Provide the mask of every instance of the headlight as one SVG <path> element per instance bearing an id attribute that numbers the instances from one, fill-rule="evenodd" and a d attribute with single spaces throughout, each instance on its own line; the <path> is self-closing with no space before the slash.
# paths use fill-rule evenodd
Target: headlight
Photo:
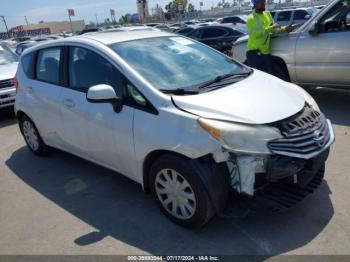
<path id="1" fill-rule="evenodd" d="M 306 91 L 302 88 L 296 85 L 294 85 L 296 88 L 302 92 L 305 100 L 310 106 L 312 106 L 313 109 L 319 112 L 320 112 L 320 109 L 317 103 L 311 95 Z"/>
<path id="2" fill-rule="evenodd" d="M 197 120 L 202 129 L 204 130 L 215 138 L 219 140 L 223 143 L 223 147 L 232 152 L 239 154 L 269 154 L 271 153 L 267 146 L 268 141 L 282 137 L 278 129 L 271 127 L 259 125 L 248 125 L 224 122 L 222 121 L 203 119 L 205 118 L 200 118 Z"/>

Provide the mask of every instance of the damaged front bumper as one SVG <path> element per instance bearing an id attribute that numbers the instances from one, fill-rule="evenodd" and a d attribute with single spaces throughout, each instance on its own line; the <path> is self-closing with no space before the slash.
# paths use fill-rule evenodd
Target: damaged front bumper
<path id="1" fill-rule="evenodd" d="M 304 160 L 282 156 L 270 159 L 268 165 L 268 169 L 266 173 L 260 173 L 256 174 L 255 188 L 253 197 L 246 194 L 239 194 L 232 190 L 229 197 L 226 207 L 220 215 L 224 217 L 243 217 L 251 213 L 266 211 L 280 211 L 291 208 L 299 203 L 309 195 L 313 193 L 323 181 L 325 166 L 325 162 L 328 158 L 329 148 L 317 156 L 308 160 Z M 298 169 L 297 172 L 288 176 L 287 173 L 294 168 Z M 288 163 L 288 165 L 284 167 L 284 163 Z M 292 164 L 292 169 L 289 169 Z"/>
<path id="2" fill-rule="evenodd" d="M 277 211 L 294 206 L 315 190 L 321 183 L 323 179 L 325 163 L 329 154 L 329 148 L 335 139 L 331 123 L 320 114 L 318 124 L 298 132 L 285 134 L 283 138 L 272 141 L 270 145 L 271 155 L 237 155 L 231 152 L 229 158 L 226 163 L 229 169 L 232 190 L 230 199 L 227 207 L 224 212 L 225 216 L 240 216 L 248 212 L 268 209 L 269 210 Z"/>

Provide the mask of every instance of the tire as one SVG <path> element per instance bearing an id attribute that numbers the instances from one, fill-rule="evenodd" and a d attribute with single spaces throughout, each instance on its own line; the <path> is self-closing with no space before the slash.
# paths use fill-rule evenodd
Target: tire
<path id="1" fill-rule="evenodd" d="M 172 221 L 177 224 L 185 227 L 194 228 L 202 226 L 209 221 L 215 213 L 211 203 L 206 189 L 200 177 L 201 175 L 196 170 L 193 160 L 187 159 L 183 157 L 168 154 L 162 156 L 155 161 L 150 170 L 150 188 L 152 193 L 162 212 Z M 176 181 L 176 187 L 171 181 Z M 176 208 L 173 209 L 175 203 Z"/>
<path id="2" fill-rule="evenodd" d="M 275 76 L 287 82 L 290 82 L 290 79 L 289 74 L 287 70 L 283 64 L 278 62 L 273 62 L 273 71 Z"/>
<path id="3" fill-rule="evenodd" d="M 48 148 L 45 144 L 40 135 L 35 125 L 32 120 L 31 120 L 25 115 L 23 115 L 19 120 L 19 124 L 21 132 L 27 145 L 32 152 L 37 155 L 41 156 L 46 154 Z"/>

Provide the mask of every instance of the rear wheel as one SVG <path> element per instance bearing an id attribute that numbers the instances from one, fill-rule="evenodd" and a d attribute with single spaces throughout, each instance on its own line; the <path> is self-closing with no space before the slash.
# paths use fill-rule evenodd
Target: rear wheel
<path id="1" fill-rule="evenodd" d="M 196 170 L 192 161 L 175 155 L 165 155 L 161 157 L 152 165 L 150 175 L 150 188 L 163 213 L 174 222 L 180 225 L 188 227 L 198 227 L 204 225 L 214 214 L 213 208 L 210 202 L 206 189 L 201 180 L 200 175 Z"/>
<path id="2" fill-rule="evenodd" d="M 36 154 L 39 155 L 43 155 L 47 152 L 47 147 L 40 136 L 40 135 L 35 125 L 28 117 L 24 115 L 19 120 L 20 128 L 26 143 L 31 151 Z"/>

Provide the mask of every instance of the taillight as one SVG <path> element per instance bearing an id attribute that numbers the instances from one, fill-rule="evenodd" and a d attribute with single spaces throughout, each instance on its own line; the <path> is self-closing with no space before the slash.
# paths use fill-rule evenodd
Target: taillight
<path id="1" fill-rule="evenodd" d="M 13 79 L 13 83 L 16 89 L 16 93 L 18 93 L 19 89 L 18 80 L 17 82 L 16 74 L 15 77 Z"/>

